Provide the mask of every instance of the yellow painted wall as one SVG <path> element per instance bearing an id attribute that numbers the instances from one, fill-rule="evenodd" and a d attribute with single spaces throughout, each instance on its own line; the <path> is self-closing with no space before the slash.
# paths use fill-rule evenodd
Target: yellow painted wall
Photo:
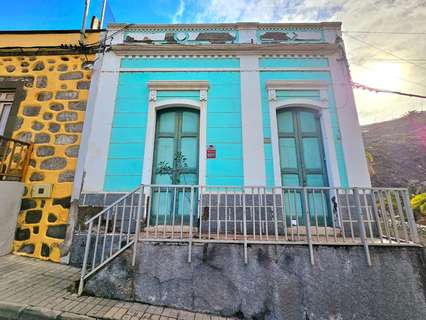
<path id="1" fill-rule="evenodd" d="M 85 106 L 88 96 L 88 88 L 90 83 L 91 71 L 82 67 L 83 62 L 95 60 L 95 55 L 68 54 L 64 55 L 32 56 L 6 56 L 0 57 L 0 78 L 5 77 L 33 77 L 33 81 L 26 86 L 26 96 L 19 106 L 13 138 L 34 142 L 34 150 L 31 156 L 30 165 L 25 179 L 26 191 L 23 201 L 23 206 L 19 215 L 16 236 L 19 240 L 15 240 L 13 249 L 16 254 L 25 255 L 53 261 L 59 261 L 61 256 L 60 245 L 63 241 L 68 220 L 69 198 L 72 192 L 74 171 L 76 167 L 76 150 L 79 146 L 82 127 L 85 114 Z M 44 199 L 32 199 L 30 191 L 33 185 L 39 183 L 48 183 L 53 185 L 53 191 L 51 197 Z M 26 35 L 27 44 L 36 45 L 43 45 L 53 42 L 51 35 L 37 35 L 31 40 L 32 35 Z M 21 45 L 21 37 L 14 42 L 12 38 L 1 36 L 0 46 L 10 46 Z M 63 34 L 57 34 L 56 42 L 67 43 Z M 90 34 L 91 40 L 96 41 L 99 34 Z M 79 34 L 74 34 L 74 38 L 78 38 Z M 55 204 L 55 200 L 63 204 Z M 48 164 L 54 164 L 54 168 Z"/>
<path id="2" fill-rule="evenodd" d="M 0 47 L 11 47 L 20 46 L 24 47 L 43 46 L 58 46 L 62 44 L 67 44 L 78 45 L 80 39 L 80 35 L 78 32 L 68 33 L 32 33 L 23 34 L 19 33 L 6 33 L 2 34 L 0 31 Z M 95 32 L 96 33 L 86 33 L 86 43 L 88 44 L 97 42 L 99 39 L 99 33 Z"/>

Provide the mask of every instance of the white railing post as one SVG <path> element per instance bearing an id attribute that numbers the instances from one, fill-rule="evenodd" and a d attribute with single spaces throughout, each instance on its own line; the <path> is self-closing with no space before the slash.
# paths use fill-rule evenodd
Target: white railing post
<path id="1" fill-rule="evenodd" d="M 246 265 L 248 263 L 247 244 L 247 231 L 246 212 L 246 197 L 245 188 L 243 185 L 243 195 L 242 199 L 243 203 L 242 204 L 243 210 L 242 215 L 243 213 L 243 231 L 244 249 L 244 261 Z"/>
<path id="2" fill-rule="evenodd" d="M 133 249 L 132 262 L 132 266 L 135 266 L 136 260 L 136 256 L 138 248 L 140 231 L 141 217 L 142 206 L 142 202 L 144 197 L 144 187 L 142 184 L 139 189 L 139 195 L 137 212 L 136 219 L 136 223 L 134 240 Z M 130 220 L 129 223 L 130 225 Z"/>
<path id="3" fill-rule="evenodd" d="M 313 266 L 315 262 L 314 258 L 311 229 L 310 218 L 309 206 L 308 201 L 307 189 L 308 188 L 304 187 L 303 188 L 302 200 L 303 210 L 305 214 L 306 223 L 306 233 L 309 250 L 310 257 L 310 261 Z"/>
<path id="4" fill-rule="evenodd" d="M 192 231 L 193 225 L 193 216 L 194 196 L 194 188 L 195 187 L 191 186 L 190 201 L 190 215 L 189 232 L 188 251 L 188 263 L 191 263 L 192 261 L 192 247 L 193 229 Z"/>
<path id="5" fill-rule="evenodd" d="M 415 243 L 419 243 L 419 239 L 417 230 L 417 226 L 414 217 L 409 198 L 408 190 L 405 190 L 403 193 L 404 208 L 405 206 L 407 213 L 407 218 L 409 226 L 412 241 Z"/>
<path id="6" fill-rule="evenodd" d="M 353 190 L 357 216 L 359 224 L 359 230 L 361 241 L 364 247 L 366 257 L 368 266 L 371 266 L 371 259 L 367 240 L 366 235 L 365 227 L 363 219 L 362 211 L 359 193 L 359 189 L 356 187 L 354 187 Z"/>
<path id="7" fill-rule="evenodd" d="M 89 224 L 88 232 L 87 234 L 86 245 L 84 255 L 83 262 L 80 279 L 78 291 L 78 295 L 81 295 L 83 291 L 84 287 L 84 282 L 86 273 L 88 257 L 89 255 L 90 245 L 91 239 L 91 235 L 93 223 L 92 220 Z"/>

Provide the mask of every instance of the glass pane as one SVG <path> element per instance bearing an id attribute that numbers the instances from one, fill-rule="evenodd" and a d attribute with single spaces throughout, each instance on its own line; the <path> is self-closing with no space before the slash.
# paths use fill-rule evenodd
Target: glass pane
<path id="1" fill-rule="evenodd" d="M 172 184 L 171 175 L 169 174 L 155 174 L 154 176 L 153 183 L 156 184 L 168 184 L 166 185 Z"/>
<path id="2" fill-rule="evenodd" d="M 284 112 L 278 112 L 277 116 L 278 126 L 278 131 L 280 132 L 287 133 L 291 133 L 294 131 L 293 118 L 293 113 L 288 111 Z"/>
<path id="3" fill-rule="evenodd" d="M 280 164 L 281 168 L 297 168 L 298 166 L 297 161 L 296 140 L 293 138 L 280 138 L 279 140 L 280 156 Z"/>
<path id="4" fill-rule="evenodd" d="M 197 174 L 191 174 L 187 173 L 185 174 L 181 174 L 180 177 L 180 184 L 185 185 L 193 185 L 198 184 L 198 178 Z"/>
<path id="5" fill-rule="evenodd" d="M 158 114 L 158 119 L 159 123 L 158 128 L 159 133 L 173 133 L 175 132 L 175 128 L 176 122 L 175 112 L 171 111 L 172 112 L 162 112 Z"/>
<path id="6" fill-rule="evenodd" d="M 303 150 L 304 166 L 308 169 L 321 169 L 321 151 L 320 147 L 319 140 L 318 138 L 303 138 L 302 140 Z"/>
<path id="7" fill-rule="evenodd" d="M 324 186 L 324 182 L 323 175 L 321 174 L 308 174 L 306 175 L 307 181 L 307 186 L 312 187 L 322 187 Z"/>
<path id="8" fill-rule="evenodd" d="M 198 133 L 199 118 L 199 114 L 195 112 L 189 112 L 187 111 L 182 113 L 182 132 L 189 133 Z"/>
<path id="9" fill-rule="evenodd" d="M 173 166 L 174 152 L 174 139 L 172 138 L 159 138 L 157 139 L 156 152 L 156 165 L 158 166 L 161 162 L 165 162 L 171 167 Z"/>
<path id="10" fill-rule="evenodd" d="M 186 157 L 186 163 L 188 168 L 197 168 L 198 166 L 198 140 L 197 138 L 189 137 L 183 137 L 181 140 L 181 150 L 182 154 Z"/>
<path id="11" fill-rule="evenodd" d="M 318 221 L 321 224 L 323 224 L 324 216 L 326 212 L 327 208 L 325 195 L 319 191 L 311 192 L 308 192 L 308 201 L 310 216 L 315 218 L 315 214 Z M 315 223 L 315 220 L 312 220 L 313 223 Z"/>
<path id="12" fill-rule="evenodd" d="M 304 132 L 316 132 L 317 130 L 317 120 L 314 113 L 312 112 L 302 111 L 300 112 L 299 112 L 301 131 Z"/>
<path id="13" fill-rule="evenodd" d="M 300 186 L 299 180 L 299 176 L 296 174 L 283 174 L 282 177 L 282 185 L 285 186 Z"/>

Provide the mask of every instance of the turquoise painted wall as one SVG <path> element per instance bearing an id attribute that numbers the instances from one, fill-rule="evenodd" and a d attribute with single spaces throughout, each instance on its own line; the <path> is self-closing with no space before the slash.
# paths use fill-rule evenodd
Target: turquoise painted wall
<path id="1" fill-rule="evenodd" d="M 279 72 L 261 71 L 260 76 L 261 86 L 262 90 L 261 94 L 264 132 L 264 138 L 271 138 L 268 94 L 266 88 L 266 80 L 323 80 L 329 82 L 328 99 L 329 106 L 328 111 L 330 114 L 331 119 L 337 159 L 341 184 L 344 187 L 348 186 L 348 182 L 342 144 L 341 140 L 336 107 L 331 81 L 331 77 L 329 72 L 319 71 L 299 72 L 301 71 L 281 71 Z M 274 58 L 260 58 L 259 65 L 265 67 L 281 67 L 285 66 L 300 67 L 306 67 L 319 66 L 324 67 L 328 66 L 327 59 L 316 59 Z M 315 100 L 319 100 L 319 92 L 314 90 L 305 90 L 296 92 L 282 91 L 277 91 L 277 99 L 282 100 L 298 97 L 308 98 Z M 272 154 L 272 148 L 271 144 L 264 144 L 265 160 L 265 164 L 267 183 L 268 187 L 274 185 L 273 165 Z"/>
<path id="2" fill-rule="evenodd" d="M 207 144 L 216 144 L 217 154 L 217 159 L 207 159 L 206 174 L 206 180 L 208 185 L 243 185 L 243 179 L 240 82 L 239 72 L 124 72 L 120 74 L 111 134 L 104 187 L 104 191 L 129 191 L 141 182 L 142 176 L 146 128 L 147 124 L 148 90 L 147 83 L 151 80 L 208 80 L 210 87 L 208 93 Z M 198 59 L 184 58 L 164 59 L 124 58 L 121 64 L 122 68 L 193 68 L 197 67 L 234 68 L 239 68 L 239 59 L 232 58 L 226 59 Z M 159 100 L 176 97 L 191 99 L 199 99 L 198 92 L 191 91 L 171 92 L 161 92 L 157 95 Z"/>

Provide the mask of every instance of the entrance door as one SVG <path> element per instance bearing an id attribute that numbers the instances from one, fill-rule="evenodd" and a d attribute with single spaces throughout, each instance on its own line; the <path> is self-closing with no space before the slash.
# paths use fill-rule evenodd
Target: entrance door
<path id="1" fill-rule="evenodd" d="M 163 109 L 157 113 L 157 118 L 155 139 L 153 171 L 152 183 L 156 185 L 164 185 L 164 187 L 153 188 L 152 192 L 151 215 L 151 221 L 150 225 L 161 224 L 176 224 L 189 221 L 189 217 L 191 204 L 191 187 L 172 187 L 175 185 L 194 185 L 198 184 L 199 143 L 199 111 L 185 108 Z M 192 196 L 193 211 L 195 216 L 196 202 L 197 196 L 194 192 Z"/>
<path id="2" fill-rule="evenodd" d="M 283 187 L 326 187 L 328 184 L 320 123 L 317 111 L 304 108 L 288 108 L 277 112 L 280 158 L 281 178 Z M 327 197 L 327 191 L 319 189 L 315 190 L 308 189 L 308 203 L 312 219 L 319 219 L 318 223 L 324 225 L 324 221 L 328 224 L 332 221 L 324 216 L 329 214 Z M 292 215 L 290 223 L 295 224 L 295 220 L 304 221 L 302 206 L 301 191 L 295 189 L 285 196 L 287 204 L 287 212 L 291 212 Z"/>

